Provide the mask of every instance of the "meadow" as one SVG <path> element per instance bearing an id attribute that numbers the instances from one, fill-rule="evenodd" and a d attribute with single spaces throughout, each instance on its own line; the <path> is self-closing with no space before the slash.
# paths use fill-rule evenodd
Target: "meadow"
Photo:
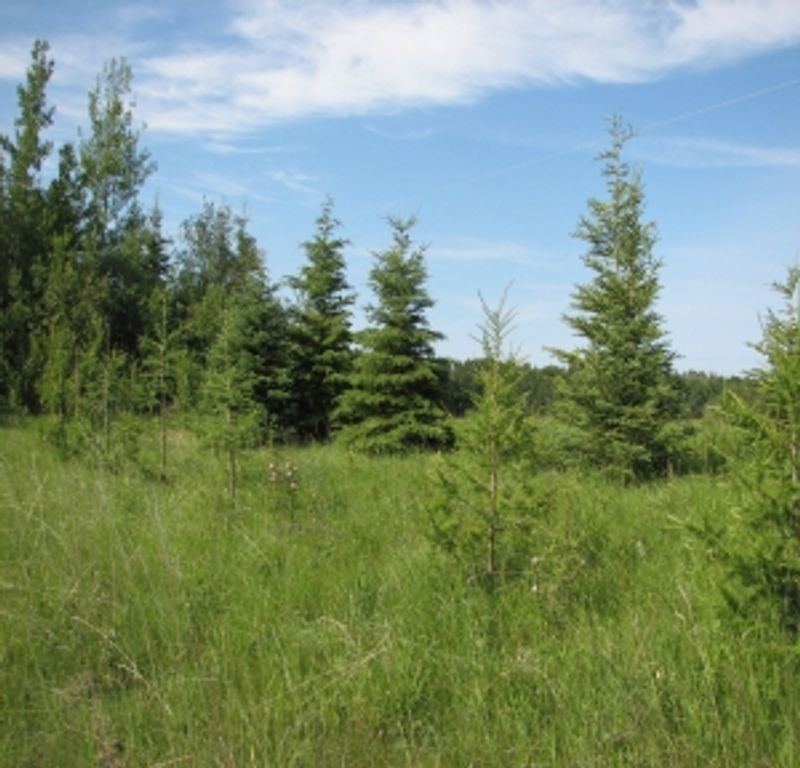
<path id="1" fill-rule="evenodd" d="M 795 766 L 800 764 L 800 657 L 797 646 L 766 622 L 736 620 L 728 610 L 720 588 L 727 574 L 714 548 L 693 531 L 722 523 L 737 512 L 740 491 L 725 473 L 688 475 L 626 489 L 591 474 L 568 471 L 542 473 L 553 500 L 538 529 L 542 547 L 525 572 L 491 593 L 471 580 L 432 540 L 429 508 L 435 455 L 367 458 L 333 446 L 264 449 L 243 455 L 237 500 L 229 499 L 224 462 L 199 446 L 189 431 L 170 434 L 168 480 L 159 479 L 156 429 L 139 436 L 144 449 L 133 459 L 111 464 L 102 454 L 65 459 L 43 436 L 42 422 L 31 420 L 0 427 L 0 762 L 4 766 L 281 766 Z"/>

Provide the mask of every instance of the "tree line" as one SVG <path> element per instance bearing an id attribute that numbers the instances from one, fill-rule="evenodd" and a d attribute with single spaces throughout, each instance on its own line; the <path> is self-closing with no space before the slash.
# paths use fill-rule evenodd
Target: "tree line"
<path id="1" fill-rule="evenodd" d="M 368 283 L 375 299 L 366 308 L 367 328 L 355 333 L 351 322 L 356 296 L 346 277 L 345 240 L 330 198 L 324 202 L 298 274 L 285 279 L 295 298 L 284 302 L 246 219 L 226 206 L 208 201 L 182 224 L 175 242 L 165 235 L 159 210 L 142 203 L 142 188 L 156 167 L 133 117 L 131 68 L 122 60 L 107 63 L 89 94 L 87 131 L 57 149 L 57 169 L 46 182 L 44 168 L 56 151 L 45 136 L 55 117 L 46 92 L 54 67 L 46 41 L 35 42 L 25 80 L 18 88 L 19 111 L 12 135 L 0 138 L 0 405 L 5 412 L 49 413 L 55 437 L 66 445 L 89 433 L 109 448 L 119 414 L 159 412 L 165 434 L 167 418 L 174 412 L 203 414 L 202 429 L 209 443 L 230 456 L 232 472 L 238 449 L 268 440 L 325 441 L 332 436 L 367 452 L 451 447 L 455 439 L 449 416 L 473 409 L 484 388 L 483 361 L 438 360 L 433 346 L 442 336 L 430 327 L 426 313 L 434 303 L 426 288 L 425 248 L 413 240 L 414 219 L 388 218 L 390 245 L 375 253 Z M 575 234 L 589 246 L 584 260 L 595 279 L 577 288 L 566 321 L 586 344 L 576 351 L 553 350 L 561 365 L 536 369 L 517 359 L 517 395 L 524 413 L 554 408 L 583 434 L 583 447 L 594 463 L 618 467 L 624 477 L 642 478 L 665 473 L 675 446 L 675 419 L 703 406 L 721 387 L 702 373 L 677 376 L 661 319 L 653 309 L 659 288 L 654 226 L 644 220 L 644 191 L 638 174 L 622 158 L 629 130 L 617 119 L 611 126 L 611 147 L 601 156 L 609 199 L 591 200 Z"/>

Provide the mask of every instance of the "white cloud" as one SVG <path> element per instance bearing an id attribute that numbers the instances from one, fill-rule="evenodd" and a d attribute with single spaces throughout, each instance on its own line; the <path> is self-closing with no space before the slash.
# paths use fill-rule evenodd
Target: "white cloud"
<path id="1" fill-rule="evenodd" d="M 276 121 L 315 115 L 360 114 L 415 105 L 468 102 L 493 89 L 576 81 L 631 82 L 653 78 L 672 68 L 698 64 L 707 65 L 800 41 L 800 3 L 790 0 L 570 0 L 506 0 L 452 0 L 379 3 L 356 0 L 292 2 L 288 0 L 240 0 L 235 3 L 225 48 L 202 43 L 192 50 L 145 59 L 141 102 L 151 128 L 179 132 L 238 132 Z"/>
<path id="2" fill-rule="evenodd" d="M 134 67 L 139 114 L 153 131 L 223 136 L 243 133 L 271 123 L 317 115 L 360 115 L 412 106 L 467 103 L 497 89 L 581 81 L 634 82 L 655 78 L 675 68 L 713 64 L 800 42 L 800 1 L 788 0 L 228 0 L 228 6 L 214 6 L 213 22 L 204 23 L 194 4 L 165 5 L 145 0 L 108 12 L 79 34 L 52 39 L 58 78 L 66 85 L 81 80 L 84 94 L 103 60 L 111 55 L 127 55 Z M 6 38 L 0 53 L 0 78 L 20 78 L 28 59 L 16 40 Z M 153 35 L 151 22 L 167 13 L 166 34 Z"/>

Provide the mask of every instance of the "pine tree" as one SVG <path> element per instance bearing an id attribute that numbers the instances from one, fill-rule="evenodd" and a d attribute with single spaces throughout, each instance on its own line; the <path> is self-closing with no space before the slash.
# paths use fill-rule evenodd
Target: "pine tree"
<path id="1" fill-rule="evenodd" d="M 524 367 L 516 356 L 506 351 L 505 343 L 516 313 L 505 307 L 506 296 L 492 309 L 481 299 L 485 319 L 480 328 L 480 341 L 483 353 L 476 375 L 478 388 L 473 400 L 473 407 L 459 424 L 457 451 L 440 460 L 432 512 L 436 542 L 459 562 L 468 578 L 480 580 L 491 592 L 508 578 L 528 569 L 534 545 L 532 534 L 540 504 L 534 484 L 536 472 L 531 422 L 527 419 L 525 399 L 522 389 Z"/>
<path id="2" fill-rule="evenodd" d="M 351 321 L 351 308 L 355 298 L 346 280 L 343 250 L 349 243 L 335 234 L 339 224 L 332 212 L 333 202 L 328 198 L 316 223 L 317 229 L 314 238 L 304 244 L 307 260 L 298 277 L 290 278 L 289 284 L 297 293 L 296 303 L 292 310 L 290 323 L 292 400 L 290 418 L 295 431 L 301 439 L 326 440 L 330 434 L 332 413 L 346 385 L 353 359 Z"/>
<path id="3" fill-rule="evenodd" d="M 611 146 L 600 155 L 608 192 L 608 200 L 590 199 L 588 213 L 580 220 L 575 236 L 589 244 L 583 262 L 595 275 L 591 282 L 577 287 L 572 299 L 575 313 L 564 317 L 569 326 L 586 341 L 586 346 L 575 351 L 554 351 L 567 366 L 566 395 L 578 423 L 586 430 L 589 454 L 595 462 L 628 482 L 666 473 L 671 449 L 669 424 L 677 406 L 672 365 L 674 357 L 665 338 L 661 317 L 653 310 L 660 288 L 658 276 L 660 262 L 652 255 L 656 237 L 654 224 L 643 221 L 644 191 L 639 172 L 632 171 L 621 155 L 633 133 L 614 117 L 611 126 Z"/>
<path id="4" fill-rule="evenodd" d="M 444 412 L 439 403 L 438 382 L 432 344 L 442 335 L 430 329 L 426 314 L 433 304 L 425 287 L 427 276 L 424 259 L 424 248 L 413 246 L 410 233 L 415 221 L 390 218 L 394 244 L 375 255 L 375 262 L 368 281 L 378 301 L 366 309 L 370 326 L 357 336 L 363 351 L 357 356 L 349 382 L 350 387 L 343 395 L 334 418 L 344 425 L 339 436 L 346 443 L 366 452 L 399 452 L 417 448 L 439 448 L 450 444 L 453 438 Z"/>
<path id="5" fill-rule="evenodd" d="M 270 427 L 281 426 L 289 389 L 286 344 L 286 315 L 267 276 L 262 254 L 253 236 L 247 232 L 246 219 L 234 215 L 228 207 L 206 203 L 202 212 L 183 224 L 184 249 L 179 255 L 179 266 L 175 282 L 176 322 L 185 356 L 180 372 L 177 396 L 182 406 L 191 407 L 197 404 L 194 394 L 201 386 L 212 346 L 217 338 L 224 309 L 232 295 L 248 295 L 248 336 L 243 342 L 252 358 L 256 376 L 254 395 L 257 402 L 267 410 Z"/>

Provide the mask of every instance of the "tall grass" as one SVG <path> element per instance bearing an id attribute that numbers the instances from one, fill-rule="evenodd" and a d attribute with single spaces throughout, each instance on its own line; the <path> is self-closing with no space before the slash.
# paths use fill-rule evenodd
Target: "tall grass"
<path id="1" fill-rule="evenodd" d="M 172 436 L 170 482 L 157 481 L 157 443 L 122 471 L 60 458 L 29 425 L 0 431 L 0 763 L 13 766 L 796 766 L 800 759 L 800 655 L 768 626 L 729 623 L 717 588 L 725 572 L 687 526 L 731 515 L 738 499 L 725 477 L 687 477 L 643 488 L 619 489 L 590 476 L 552 475 L 555 502 L 534 570 L 491 596 L 470 582 L 429 542 L 429 457 L 363 459 L 333 447 L 259 452 L 246 456 L 236 503 L 228 498 L 223 466 L 185 434 Z"/>

